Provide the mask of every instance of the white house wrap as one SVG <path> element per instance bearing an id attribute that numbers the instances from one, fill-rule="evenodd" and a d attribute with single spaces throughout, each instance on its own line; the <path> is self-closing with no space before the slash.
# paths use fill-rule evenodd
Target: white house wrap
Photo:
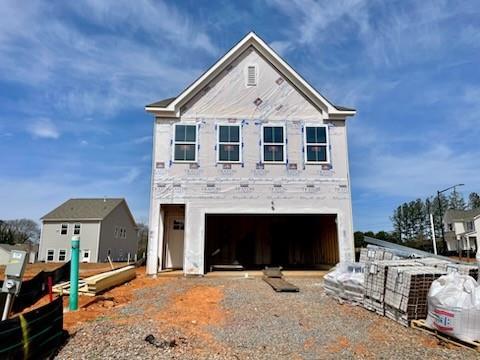
<path id="1" fill-rule="evenodd" d="M 165 268 L 182 268 L 185 274 L 203 274 L 216 266 L 252 268 L 268 265 L 281 265 L 285 267 L 308 268 L 354 260 L 351 200 L 345 118 L 355 114 L 355 110 L 333 105 L 306 82 L 254 33 L 249 33 L 210 69 L 175 99 L 167 99 L 147 106 L 146 110 L 155 115 L 149 246 L 148 250 L 147 273 L 152 275 Z"/>

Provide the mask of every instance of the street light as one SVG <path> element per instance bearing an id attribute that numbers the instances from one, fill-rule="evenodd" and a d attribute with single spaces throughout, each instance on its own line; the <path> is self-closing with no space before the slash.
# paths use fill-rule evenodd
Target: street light
<path id="1" fill-rule="evenodd" d="M 438 191 L 437 192 L 437 196 L 439 205 L 439 209 L 441 222 L 441 230 L 442 240 L 444 247 L 444 252 L 446 248 L 447 250 L 447 246 L 444 234 L 443 214 L 442 206 L 440 196 L 440 194 L 449 190 L 453 188 L 455 192 L 456 187 L 464 186 L 464 184 L 462 182 L 461 184 L 457 184 L 449 187 L 445 189 Z"/>

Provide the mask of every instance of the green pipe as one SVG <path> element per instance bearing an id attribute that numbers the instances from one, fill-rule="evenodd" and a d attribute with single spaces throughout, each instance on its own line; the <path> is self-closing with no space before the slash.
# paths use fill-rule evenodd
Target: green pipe
<path id="1" fill-rule="evenodd" d="M 71 240 L 71 267 L 70 274 L 69 309 L 70 311 L 74 311 L 78 310 L 78 292 L 79 270 L 79 258 L 80 236 L 73 236 Z"/>

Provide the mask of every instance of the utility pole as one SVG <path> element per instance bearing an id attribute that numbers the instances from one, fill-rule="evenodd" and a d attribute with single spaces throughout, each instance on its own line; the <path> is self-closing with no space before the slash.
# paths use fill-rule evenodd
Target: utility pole
<path id="1" fill-rule="evenodd" d="M 438 191 L 437 192 L 437 197 L 439 205 L 440 218 L 441 222 L 441 231 L 442 241 L 444 246 L 444 250 L 443 251 L 445 252 L 447 248 L 447 244 L 445 239 L 445 235 L 443 219 L 443 212 L 440 194 L 447 191 L 451 189 L 455 189 L 453 190 L 456 191 L 456 187 L 463 186 L 464 186 L 463 182 L 462 184 L 458 184 L 454 185 L 442 190 Z"/>

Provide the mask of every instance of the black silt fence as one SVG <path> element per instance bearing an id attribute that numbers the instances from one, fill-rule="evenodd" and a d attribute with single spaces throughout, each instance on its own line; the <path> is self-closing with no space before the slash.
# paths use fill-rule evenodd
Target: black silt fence
<path id="1" fill-rule="evenodd" d="M 31 279 L 22 282 L 20 293 L 15 297 L 12 310 L 15 312 L 19 312 L 27 307 L 32 305 L 48 292 L 48 278 L 51 277 L 53 285 L 60 282 L 69 280 L 70 274 L 70 262 L 67 262 L 62 266 L 52 271 L 42 271 Z M 0 309 L 3 309 L 5 301 L 6 295 L 0 292 Z M 0 289 L 4 282 L 0 281 Z"/>
<path id="2" fill-rule="evenodd" d="M 57 297 L 54 301 L 48 304 L 24 314 L 4 321 L 0 321 L 0 359 L 43 359 L 48 357 L 54 353 L 65 341 L 69 333 L 63 330 L 63 302 L 61 297 Z"/>

